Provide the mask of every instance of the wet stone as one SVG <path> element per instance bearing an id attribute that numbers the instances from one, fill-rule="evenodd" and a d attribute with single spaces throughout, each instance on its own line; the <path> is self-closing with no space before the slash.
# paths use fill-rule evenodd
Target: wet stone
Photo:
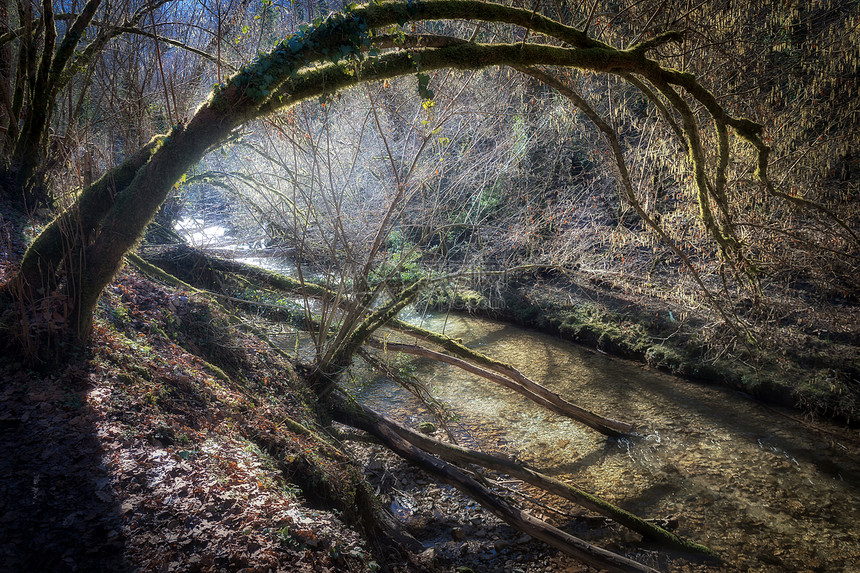
<path id="1" fill-rule="evenodd" d="M 436 425 L 431 422 L 425 422 L 421 422 L 418 426 L 419 431 L 425 434 L 433 434 L 436 430 Z"/>

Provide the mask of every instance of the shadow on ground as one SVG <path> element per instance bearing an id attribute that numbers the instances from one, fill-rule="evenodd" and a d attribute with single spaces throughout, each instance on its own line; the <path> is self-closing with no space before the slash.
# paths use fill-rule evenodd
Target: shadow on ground
<path id="1" fill-rule="evenodd" d="M 29 372 L 13 371 L 10 365 L 0 365 L 0 509 L 0 573 L 23 572 L 115 572 L 129 569 L 123 562 L 123 544 L 120 512 L 103 459 L 103 451 L 95 429 L 97 413 L 87 405 L 87 365 L 83 361 L 65 366 L 61 372 L 37 375 Z"/>

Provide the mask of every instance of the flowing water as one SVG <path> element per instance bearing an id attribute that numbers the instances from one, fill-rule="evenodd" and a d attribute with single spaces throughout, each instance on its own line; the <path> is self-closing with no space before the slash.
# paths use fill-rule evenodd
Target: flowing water
<path id="1" fill-rule="evenodd" d="M 461 339 L 471 347 L 516 365 L 521 371 L 575 403 L 601 414 L 637 424 L 633 438 L 614 440 L 536 406 L 515 393 L 453 367 L 424 361 L 418 363 L 418 375 L 432 387 L 433 394 L 462 422 L 481 429 L 475 437 L 482 445 L 501 449 L 551 475 L 568 480 L 646 518 L 678 517 L 680 534 L 706 544 L 721 553 L 732 569 L 755 571 L 860 572 L 860 437 L 857 432 L 819 423 L 813 428 L 799 420 L 795 414 L 765 407 L 732 390 L 698 385 L 547 336 L 492 321 L 461 316 L 424 318 L 423 326 Z M 416 412 L 412 398 L 395 384 L 380 377 L 360 391 L 361 401 L 385 411 Z"/>
<path id="2" fill-rule="evenodd" d="M 680 534 L 716 549 L 729 564 L 728 569 L 775 572 L 860 572 L 860 433 L 819 422 L 813 427 L 800 421 L 796 414 L 760 405 L 734 391 L 695 384 L 544 335 L 489 320 L 453 315 L 410 318 L 430 329 L 463 339 L 467 345 L 517 366 L 526 375 L 582 407 L 637 425 L 634 436 L 616 441 L 537 406 L 513 392 L 448 365 L 419 360 L 417 373 L 462 427 L 473 429 L 457 437 L 466 445 L 501 450 L 553 476 L 566 479 L 645 518 L 677 517 Z M 358 397 L 369 406 L 415 422 L 421 407 L 410 394 L 386 378 L 377 378 L 358 389 Z M 230 247 L 222 228 L 191 220 L 178 230 L 200 243 L 223 249 Z M 233 254 L 244 261 L 290 274 L 291 264 L 273 259 L 253 259 L 254 250 L 243 245 Z M 285 330 L 283 343 L 301 354 L 308 351 L 305 336 Z"/>

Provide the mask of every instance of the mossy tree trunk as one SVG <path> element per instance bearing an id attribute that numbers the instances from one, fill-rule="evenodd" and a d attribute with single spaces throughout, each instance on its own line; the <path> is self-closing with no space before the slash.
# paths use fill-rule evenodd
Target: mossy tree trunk
<path id="1" fill-rule="evenodd" d="M 125 254 L 133 248 L 176 182 L 212 148 L 220 145 L 241 125 L 311 98 L 325 96 L 363 82 L 447 68 L 474 69 L 503 65 L 518 68 L 555 66 L 620 75 L 632 74 L 654 87 L 685 120 L 682 129 L 693 152 L 689 155 L 701 193 L 707 195 L 709 187 L 721 188 L 704 169 L 699 127 L 687 111 L 686 97 L 697 103 L 716 121 L 720 138 L 731 128 L 758 151 L 761 178 L 765 179 L 768 149 L 759 138 L 760 126 L 730 116 L 692 76 L 663 66 L 646 55 L 649 49 L 678 37 L 670 34 L 623 51 L 597 41 L 578 30 L 529 11 L 473 0 L 438 0 L 376 3 L 338 13 L 284 41 L 243 68 L 223 84 L 218 85 L 190 119 L 149 144 L 81 192 L 77 200 L 42 231 L 25 254 L 17 272 L 0 288 L 0 332 L 0 340 L 13 340 L 28 358 L 60 359 L 68 349 L 88 339 L 98 298 L 120 268 Z M 318 394 L 354 426 L 376 433 L 391 449 L 473 496 L 501 518 L 540 539 L 573 553 L 585 562 L 616 571 L 649 571 L 647 567 L 593 547 L 537 520 L 487 492 L 479 483 L 411 444 L 385 424 L 357 414 L 332 391 L 337 376 L 372 332 L 390 321 L 423 285 L 419 282 L 407 287 L 379 310 L 366 312 L 351 331 L 340 331 L 316 370 Z M 388 33 L 390 26 L 413 21 L 467 19 L 523 26 L 535 37 L 549 37 L 548 43 L 482 44 L 451 37 Z M 58 49 L 53 59 L 43 57 L 36 76 L 49 82 L 62 49 Z M 36 130 L 48 120 L 35 116 L 24 130 Z M 714 234 L 732 232 L 709 224 L 705 227 Z M 715 178 L 721 181 L 723 168 L 717 168 Z"/>
<path id="2" fill-rule="evenodd" d="M 634 74 L 661 88 L 678 87 L 756 148 L 766 163 L 767 148 L 758 137 L 759 127 L 751 122 L 732 118 L 691 75 L 670 69 L 647 57 L 647 50 L 677 37 L 671 34 L 624 50 L 614 49 L 577 30 L 530 11 L 471 0 L 445 0 L 424 2 L 370 4 L 330 15 L 326 20 L 279 43 L 270 52 L 259 56 L 215 89 L 187 123 L 174 128 L 83 191 L 75 203 L 44 229 L 25 255 L 18 273 L 2 287 L 6 313 L 4 323 L 26 347 L 64 348 L 64 344 L 86 342 L 96 301 L 121 265 L 123 255 L 133 247 L 177 180 L 212 148 L 220 144 L 239 126 L 307 99 L 324 96 L 363 82 L 447 68 L 476 69 L 492 66 L 559 66 L 601 73 Z M 553 39 L 553 43 L 481 44 L 451 37 L 382 33 L 393 25 L 411 21 L 465 19 L 515 24 Z M 46 326 L 38 321 L 45 316 L 61 316 Z M 697 126 L 691 124 L 689 138 L 698 142 Z M 46 78 L 54 72 L 52 63 L 44 61 Z M 341 364 L 343 357 L 339 356 L 332 363 Z M 353 349 L 350 339 L 343 348 Z"/>

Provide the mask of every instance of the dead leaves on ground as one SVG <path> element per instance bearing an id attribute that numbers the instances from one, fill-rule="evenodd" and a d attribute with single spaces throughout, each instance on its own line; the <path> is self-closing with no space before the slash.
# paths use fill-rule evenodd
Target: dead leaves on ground
<path id="1" fill-rule="evenodd" d="M 309 508 L 299 489 L 286 480 L 275 461 L 248 438 L 266 435 L 280 454 L 320 460 L 334 467 L 343 461 L 310 438 L 292 434 L 276 422 L 287 417 L 303 421 L 309 414 L 291 392 L 292 366 L 266 353 L 264 343 L 228 328 L 217 343 L 233 345 L 231 360 L 242 367 L 243 381 L 230 379 L 184 347 L 205 345 L 206 339 L 182 346 L 184 329 L 205 318 L 224 325 L 220 317 L 193 315 L 200 308 L 181 293 L 170 291 L 125 270 L 102 302 L 90 355 L 60 373 L 37 373 L 5 370 L 0 391 L 0 431 L 5 449 L 16 452 L 0 462 L 0 514 L 7 523 L 0 532 L 6 540 L 0 560 L 18 570 L 43 570 L 248 571 L 365 571 L 374 567 L 360 537 L 336 512 Z"/>

